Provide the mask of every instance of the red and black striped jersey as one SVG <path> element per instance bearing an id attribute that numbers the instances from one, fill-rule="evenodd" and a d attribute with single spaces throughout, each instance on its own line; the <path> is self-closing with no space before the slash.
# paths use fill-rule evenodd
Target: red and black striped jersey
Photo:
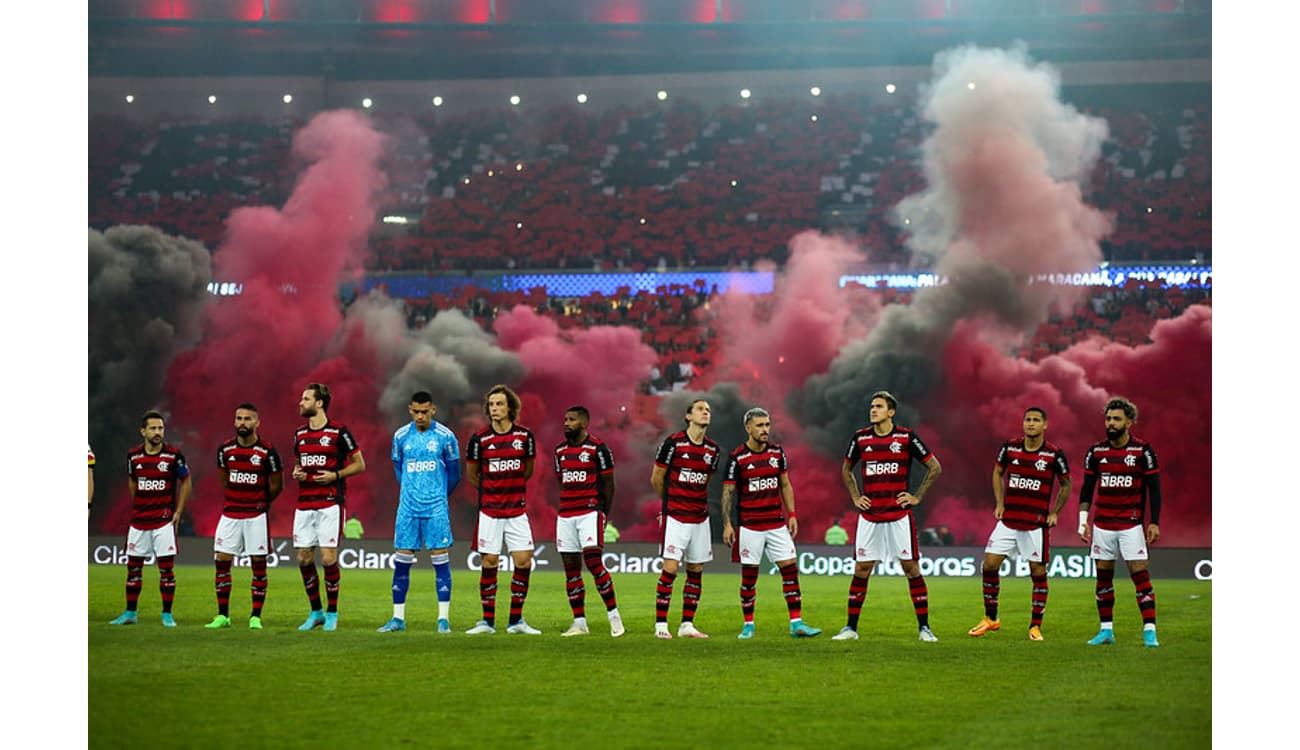
<path id="1" fill-rule="evenodd" d="M 723 479 L 724 485 L 735 485 L 740 525 L 753 530 L 762 531 L 778 528 L 785 524 L 784 508 L 780 488 L 780 477 L 787 473 L 788 467 L 786 455 L 781 445 L 769 443 L 763 451 L 754 452 L 746 443 L 733 450 L 729 456 Z"/>
<path id="2" fill-rule="evenodd" d="M 172 521 L 178 496 L 180 485 L 190 474 L 184 455 L 174 447 L 164 444 L 158 454 L 148 454 L 141 443 L 128 452 L 128 474 L 133 483 L 133 501 L 130 525 L 136 528 L 146 530 L 161 528 Z"/>
<path id="3" fill-rule="evenodd" d="M 319 472 L 340 472 L 359 448 L 350 430 L 343 424 L 330 420 L 322 428 L 314 430 L 307 424 L 295 430 L 294 451 L 297 464 L 309 475 L 306 481 L 300 481 L 296 507 L 306 510 L 326 508 L 336 504 L 345 505 L 346 480 L 341 478 L 334 482 L 326 484 L 317 484 L 311 477 Z"/>
<path id="4" fill-rule="evenodd" d="M 237 438 L 231 438 L 218 449 L 217 464 L 225 476 L 223 515 L 232 518 L 251 518 L 266 512 L 270 503 L 270 477 L 283 472 L 283 465 L 276 449 L 260 437 L 253 445 L 247 447 L 240 445 Z"/>
<path id="5" fill-rule="evenodd" d="M 923 463 L 933 455 L 912 429 L 895 425 L 890 432 L 882 436 L 877 434 L 872 426 L 868 425 L 855 433 L 849 445 L 845 461 L 850 466 L 861 461 L 862 492 L 871 501 L 871 508 L 861 513 L 863 519 L 876 522 L 894 521 L 905 517 L 911 512 L 909 508 L 900 507 L 897 501 L 898 494 L 908 490 L 913 459 Z"/>
<path id="6" fill-rule="evenodd" d="M 596 510 L 603 510 L 599 489 L 599 480 L 611 474 L 614 466 L 612 453 L 606 443 L 588 434 L 584 441 L 574 446 L 566 440 L 556 446 L 554 452 L 554 464 L 560 487 L 560 499 L 559 516 L 564 517 L 578 516 Z"/>
<path id="7" fill-rule="evenodd" d="M 1122 448 L 1113 448 L 1107 440 L 1089 447 L 1084 459 L 1084 478 L 1095 475 L 1094 523 L 1099 528 L 1110 530 L 1122 530 L 1143 524 L 1145 515 L 1146 479 L 1159 473 L 1159 467 L 1155 452 L 1147 442 L 1130 434 L 1129 442 Z"/>
<path id="8" fill-rule="evenodd" d="M 465 461 L 479 465 L 479 508 L 486 516 L 498 518 L 518 517 L 526 512 L 526 463 L 537 455 L 534 434 L 527 428 L 515 423 L 506 433 L 498 433 L 489 425 L 473 435 L 467 444 Z"/>
<path id="9" fill-rule="evenodd" d="M 1030 451 L 1023 447 L 1026 439 L 1022 436 L 1006 441 L 1000 449 L 995 463 L 1003 469 L 1004 499 L 1002 522 L 1009 528 L 1026 531 L 1044 527 L 1051 508 L 1054 483 L 1058 477 L 1064 479 L 1070 475 L 1065 453 L 1053 443 L 1046 441 L 1036 450 Z"/>
<path id="10" fill-rule="evenodd" d="M 708 484 L 713 473 L 717 471 L 721 453 L 717 443 L 705 436 L 700 443 L 693 443 L 684 430 L 668 436 L 661 444 L 655 461 L 656 465 L 665 469 L 663 508 L 664 515 L 685 523 L 698 523 L 708 520 Z"/>

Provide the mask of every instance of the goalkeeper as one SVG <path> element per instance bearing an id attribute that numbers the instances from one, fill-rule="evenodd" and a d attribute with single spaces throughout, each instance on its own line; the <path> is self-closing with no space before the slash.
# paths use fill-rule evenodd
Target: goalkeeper
<path id="1" fill-rule="evenodd" d="M 430 549 L 432 564 L 435 570 L 438 607 L 437 632 L 450 633 L 449 611 L 452 583 L 449 553 L 453 540 L 449 516 L 448 498 L 460 480 L 459 445 L 454 433 L 446 426 L 433 420 L 436 408 L 428 391 L 419 391 L 412 395 L 408 410 L 413 420 L 396 431 L 393 438 L 391 457 L 399 486 L 399 502 L 394 530 L 394 568 L 392 588 L 393 616 L 378 632 L 405 631 L 405 601 L 410 582 L 410 572 L 419 549 Z"/>

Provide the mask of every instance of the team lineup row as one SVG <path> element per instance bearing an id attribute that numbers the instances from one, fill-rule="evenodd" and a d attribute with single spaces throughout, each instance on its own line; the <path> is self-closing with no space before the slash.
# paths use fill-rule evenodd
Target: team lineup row
<path id="1" fill-rule="evenodd" d="M 510 387 L 497 384 L 482 399 L 489 424 L 471 436 L 462 455 L 455 433 L 434 419 L 437 409 L 429 392 L 414 393 L 408 407 L 411 421 L 394 432 L 390 456 L 400 491 L 394 529 L 393 616 L 379 632 L 405 631 L 405 601 L 417 552 L 429 549 L 436 578 L 439 632 L 448 634 L 452 581 L 449 553 L 453 543 L 447 500 L 464 475 L 478 495 L 474 548 L 482 558 L 479 587 L 482 617 L 467 634 L 495 634 L 497 575 L 503 549 L 513 560 L 507 633 L 540 635 L 523 617 L 534 547 L 524 493 L 538 455 L 532 431 L 517 422 L 522 402 Z M 649 480 L 662 505 L 660 519 L 663 567 L 657 583 L 655 637 L 669 640 L 668 615 L 676 576 L 685 567 L 679 637 L 708 638 L 694 624 L 705 564 L 713 559 L 707 500 L 710 480 L 722 468 L 722 536 L 741 568 L 742 639 L 752 638 L 758 567 L 765 554 L 779 569 L 792 638 L 815 637 L 822 631 L 803 623 L 795 544 L 798 522 L 785 451 L 771 440 L 771 414 L 757 406 L 744 413 L 745 442 L 726 454 L 707 434 L 712 411 L 706 399 L 696 399 L 683 415 L 684 428 L 662 439 Z M 913 512 L 942 472 L 941 464 L 913 429 L 894 423 L 898 402 L 888 391 L 878 391 L 869 398 L 869 424 L 852 435 L 840 473 L 852 504 L 860 511 L 845 625 L 832 639 L 854 640 L 875 562 L 897 559 L 907 578 L 921 642 L 938 641 L 928 624 L 928 590 L 921 572 Z M 1146 646 L 1157 646 L 1155 601 L 1146 549 L 1159 538 L 1160 471 L 1153 447 L 1130 432 L 1138 411 L 1126 398 L 1112 398 L 1104 408 L 1105 437 L 1085 453 L 1078 531 L 1095 561 L 1099 630 L 1089 645 L 1113 644 L 1114 566 L 1122 556 L 1133 580 Z M 974 637 L 999 629 L 1000 564 L 1011 554 L 1028 561 L 1032 583 L 1029 639 L 1040 641 L 1048 591 L 1049 534 L 1071 493 L 1071 473 L 1064 451 L 1046 439 L 1047 413 L 1033 405 L 1024 411 L 1023 435 L 1002 444 L 991 474 L 997 522 L 987 542 L 982 569 L 985 616 L 968 633 Z M 347 478 L 367 470 L 363 453 L 345 424 L 329 419 L 330 388 L 311 382 L 301 394 L 291 477 L 298 482 L 292 541 L 311 611 L 299 630 L 337 630 L 340 572 L 337 555 L 343 525 Z M 614 458 L 607 444 L 588 432 L 590 413 L 577 404 L 564 411 L 564 440 L 554 448 L 553 465 L 561 493 L 555 534 L 574 620 L 563 636 L 587 635 L 583 569 L 585 565 L 605 606 L 612 637 L 625 634 L 611 576 L 602 563 L 603 530 L 615 493 Z M 218 614 L 206 628 L 230 628 L 229 604 L 234 556 L 250 556 L 252 612 L 248 627 L 259 630 L 266 593 L 270 503 L 283 491 L 283 464 L 277 450 L 258 434 L 258 408 L 246 402 L 235 409 L 235 435 L 218 449 L 217 462 L 224 489 L 224 506 L 213 540 Z M 126 609 L 111 624 L 136 624 L 145 558 L 156 555 L 165 626 L 174 626 L 176 527 L 193 488 L 184 454 L 165 442 L 165 418 L 152 410 L 141 417 L 142 442 L 128 453 L 132 511 L 127 540 Z M 914 493 L 909 489 L 914 460 L 926 469 Z"/>

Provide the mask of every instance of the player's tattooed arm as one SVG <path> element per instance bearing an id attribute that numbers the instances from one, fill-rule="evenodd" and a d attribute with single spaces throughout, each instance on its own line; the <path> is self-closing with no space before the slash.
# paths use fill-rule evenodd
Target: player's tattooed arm
<path id="1" fill-rule="evenodd" d="M 865 511 L 870 509 L 870 500 L 865 496 L 860 491 L 853 473 L 854 464 L 844 461 L 841 466 L 841 478 L 849 494 L 852 503 L 858 508 Z"/>
<path id="2" fill-rule="evenodd" d="M 735 502 L 735 497 L 736 493 L 734 484 L 724 484 L 721 502 L 722 516 L 724 525 L 723 532 L 723 543 L 729 546 L 733 543 L 735 533 L 732 521 L 732 513 Z"/>

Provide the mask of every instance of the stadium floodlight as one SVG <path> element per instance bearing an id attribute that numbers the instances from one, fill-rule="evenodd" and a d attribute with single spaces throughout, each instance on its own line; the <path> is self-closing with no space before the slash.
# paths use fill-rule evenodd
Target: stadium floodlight
<path id="1" fill-rule="evenodd" d="M 820 96 L 821 90 L 819 86 L 812 86 L 810 89 L 810 94 L 813 96 Z"/>
<path id="2" fill-rule="evenodd" d="M 283 95 L 282 99 L 285 104 L 290 104 L 293 100 L 292 94 L 287 93 Z"/>
<path id="3" fill-rule="evenodd" d="M 639 220 L 639 224 L 644 225 L 647 223 L 645 218 L 641 217 Z"/>
<path id="4" fill-rule="evenodd" d="M 382 218 L 382 222 L 386 224 L 396 224 L 403 225 L 409 223 L 408 217 L 397 215 L 387 215 Z"/>
<path id="5" fill-rule="evenodd" d="M 467 185 L 471 183 L 471 178 L 467 177 L 466 176 L 463 180 L 464 184 L 468 184 Z"/>
<path id="6" fill-rule="evenodd" d="M 886 92 L 891 94 L 896 91 L 896 86 L 892 83 L 888 83 L 885 87 Z"/>
<path id="7" fill-rule="evenodd" d="M 215 104 L 218 98 L 214 95 L 209 95 L 207 99 L 209 104 Z"/>
<path id="8" fill-rule="evenodd" d="M 668 98 L 668 94 L 666 90 L 659 90 L 656 95 L 659 100 L 662 101 L 666 100 Z"/>
<path id="9" fill-rule="evenodd" d="M 1149 214 L 1153 212 L 1153 211 L 1152 207 L 1148 206 L 1145 211 Z"/>
<path id="10" fill-rule="evenodd" d="M 731 179 L 733 180 L 730 180 L 730 184 L 732 187 L 736 187 L 738 183 L 739 182 L 735 179 Z"/>
<path id="11" fill-rule="evenodd" d="M 438 107 L 442 106 L 444 101 L 442 96 L 435 96 L 432 100 L 433 106 Z"/>
<path id="12" fill-rule="evenodd" d="M 517 222 L 516 225 L 516 229 L 522 229 L 523 225 L 523 223 L 521 222 Z"/>
<path id="13" fill-rule="evenodd" d="M 133 103 L 134 99 L 134 96 L 130 94 L 126 94 L 125 99 L 126 103 Z"/>
<path id="14" fill-rule="evenodd" d="M 976 84 L 972 81 L 967 83 L 967 87 L 969 90 L 973 90 L 976 88 Z"/>
<path id="15" fill-rule="evenodd" d="M 365 97 L 361 102 L 363 107 L 368 109 L 372 107 L 374 101 L 369 97 Z"/>
<path id="16" fill-rule="evenodd" d="M 490 177 L 494 176 L 495 173 L 494 170 L 488 170 L 487 172 L 487 176 Z"/>
<path id="17" fill-rule="evenodd" d="M 521 98 L 517 95 L 512 95 L 509 100 L 511 105 L 516 106 L 520 104 Z"/>
<path id="18" fill-rule="evenodd" d="M 749 99 L 752 95 L 750 90 L 747 88 L 740 90 L 740 96 L 744 99 Z"/>
<path id="19" fill-rule="evenodd" d="M 588 96 L 584 93 L 579 93 L 576 98 L 577 102 L 581 104 L 588 102 Z"/>
<path id="20" fill-rule="evenodd" d="M 818 115 L 814 113 L 810 117 L 810 121 L 815 122 L 819 121 L 818 120 Z"/>
<path id="21" fill-rule="evenodd" d="M 521 163 L 517 163 L 515 166 L 515 170 L 518 172 L 523 170 L 525 166 Z"/>

